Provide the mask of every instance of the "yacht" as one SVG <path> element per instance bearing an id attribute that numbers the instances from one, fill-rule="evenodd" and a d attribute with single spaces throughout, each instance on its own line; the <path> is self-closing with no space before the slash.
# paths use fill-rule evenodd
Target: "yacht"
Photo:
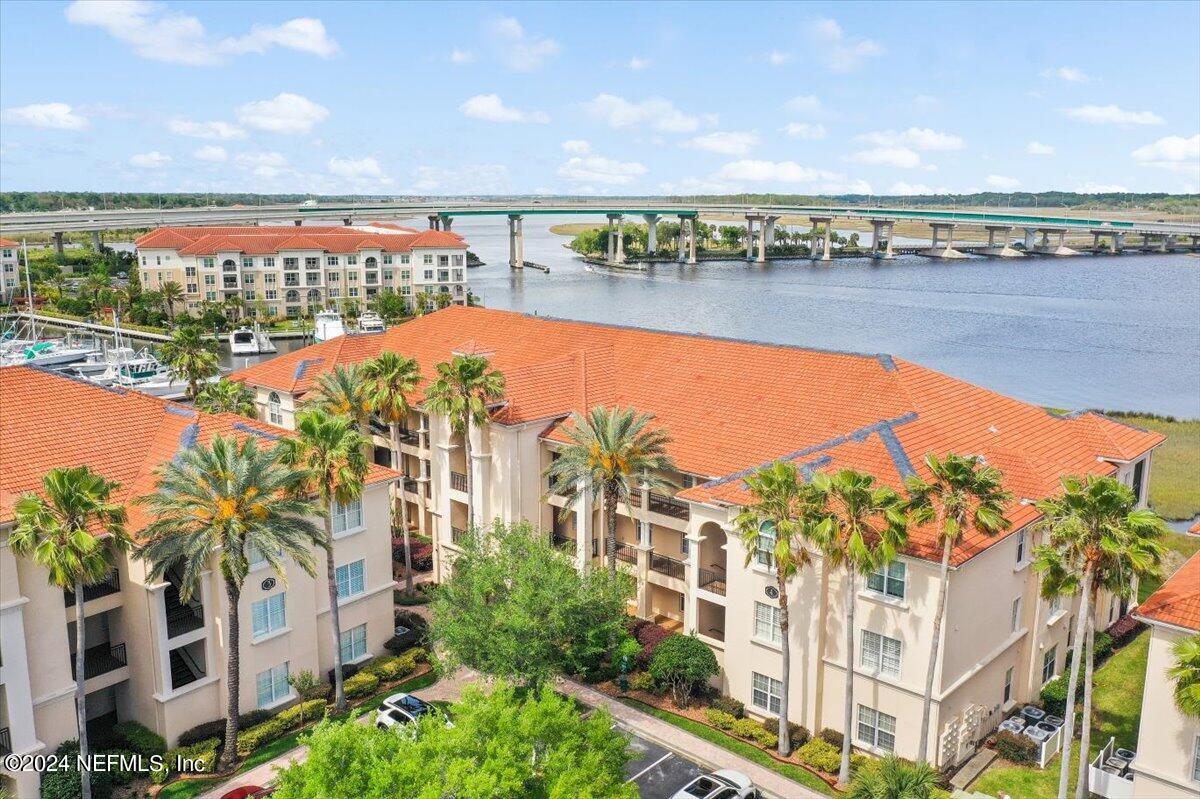
<path id="1" fill-rule="evenodd" d="M 103 364 L 88 362 L 75 367 L 71 371 L 78 376 L 102 386 L 110 386 L 122 379 L 128 386 L 137 381 L 143 381 L 167 375 L 169 370 L 147 349 L 135 351 L 128 347 L 118 347 L 110 351 L 112 358 Z"/>
<path id="2" fill-rule="evenodd" d="M 72 333 L 64 339 L 53 339 L 41 340 L 24 347 L 10 347 L 0 361 L 0 365 L 59 366 L 85 360 L 90 356 L 101 351 L 100 341 L 95 335 Z"/>
<path id="3" fill-rule="evenodd" d="M 315 323 L 314 340 L 319 343 L 344 335 L 345 331 L 341 315 L 337 311 L 327 310 L 319 312 L 315 315 Z"/>
<path id="4" fill-rule="evenodd" d="M 358 323 L 358 333 L 376 333 L 383 332 L 387 329 L 384 321 L 380 315 L 372 311 L 368 311 L 359 316 Z"/>
<path id="5" fill-rule="evenodd" d="M 256 324 L 253 329 L 243 326 L 232 331 L 229 335 L 228 341 L 230 349 L 232 355 L 254 355 L 268 353 L 275 353 L 277 349 L 267 334 L 262 332 Z"/>

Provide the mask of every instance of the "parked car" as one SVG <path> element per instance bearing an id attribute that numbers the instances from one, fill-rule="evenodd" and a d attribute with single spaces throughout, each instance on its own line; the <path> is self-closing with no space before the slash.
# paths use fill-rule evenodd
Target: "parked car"
<path id="1" fill-rule="evenodd" d="M 375 724 L 380 729 L 392 729 L 413 723 L 422 717 L 431 714 L 444 717 L 438 708 L 413 695 L 401 692 L 393 695 L 384 700 L 376 715 Z M 447 719 L 447 725 L 452 726 Z"/>
<path id="2" fill-rule="evenodd" d="M 249 785 L 236 788 L 222 795 L 220 799 L 264 799 L 275 793 L 276 787 L 265 787 L 254 785 Z"/>
<path id="3" fill-rule="evenodd" d="M 724 769 L 708 774 L 699 776 L 671 797 L 671 799 L 757 799 L 759 793 L 748 776 L 738 771 Z"/>

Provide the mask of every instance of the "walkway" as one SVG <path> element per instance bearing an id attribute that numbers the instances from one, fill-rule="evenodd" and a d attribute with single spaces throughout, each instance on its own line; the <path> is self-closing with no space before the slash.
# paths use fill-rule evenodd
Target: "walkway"
<path id="1" fill-rule="evenodd" d="M 826 796 L 673 725 L 669 724 L 588 687 L 568 680 L 560 680 L 558 689 L 592 707 L 605 707 L 619 724 L 640 736 L 680 753 L 710 769 L 729 768 L 746 773 L 768 799 L 829 799 Z"/>

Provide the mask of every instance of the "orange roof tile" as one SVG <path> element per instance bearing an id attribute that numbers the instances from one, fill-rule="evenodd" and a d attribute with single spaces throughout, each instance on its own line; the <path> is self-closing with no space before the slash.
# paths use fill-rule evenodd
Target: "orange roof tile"
<path id="1" fill-rule="evenodd" d="M 1191 630 L 1200 631 L 1200 552 L 1192 556 L 1187 562 L 1144 602 L 1135 611 L 1137 616 L 1147 621 L 1167 624 Z"/>
<path id="2" fill-rule="evenodd" d="M 13 366 L 0 368 L 0 522 L 11 520 L 15 503 L 23 493 L 40 490 L 42 476 L 51 468 L 84 465 L 120 484 L 118 499 L 124 503 L 154 490 L 156 468 L 175 456 L 181 447 L 211 440 L 216 435 L 244 437 L 254 435 L 271 442 L 292 432 L 232 414 L 206 414 L 180 404 L 121 389 L 108 389 L 38 368 Z M 396 479 L 397 472 L 372 464 L 367 479 L 370 484 Z M 136 533 L 145 523 L 137 506 L 130 506 L 130 531 Z"/>
<path id="3" fill-rule="evenodd" d="M 546 420 L 546 439 L 565 441 L 560 421 L 574 410 L 586 410 L 596 404 L 630 406 L 651 414 L 671 433 L 670 455 L 682 471 L 705 479 L 680 495 L 698 502 L 740 504 L 749 498 L 742 473 L 777 459 L 790 459 L 809 469 L 853 468 L 869 471 L 884 483 L 899 487 L 907 473 L 923 473 L 926 453 L 980 454 L 1004 471 L 1007 486 L 1019 500 L 1035 500 L 1056 492 L 1061 474 L 1113 473 L 1112 460 L 1130 460 L 1158 445 L 1164 438 L 1092 412 L 1061 416 L 906 361 L 883 355 L 852 354 L 551 319 L 489 309 L 452 306 L 373 335 L 344 336 L 266 361 L 232 375 L 237 380 L 297 395 L 305 394 L 321 372 L 392 350 L 417 359 L 424 376 L 411 400 L 418 401 L 435 364 L 458 352 L 486 352 L 507 383 L 504 406 L 496 412 L 496 421 L 509 424 Z M 959 564 L 999 539 L 969 532 L 953 556 Z M 913 531 L 909 553 L 922 557 L 938 557 L 933 531 Z M 1032 505 L 1018 502 L 1008 511 L 1015 530 L 1037 517 Z"/>
<path id="4" fill-rule="evenodd" d="M 333 253 L 355 253 L 365 249 L 377 249 L 387 252 L 408 252 L 416 248 L 467 249 L 462 237 L 448 231 L 428 230 L 422 231 L 389 225 L 387 232 L 360 229 L 353 226 L 266 226 L 261 227 L 178 227 L 157 229 L 138 238 L 135 243 L 139 249 L 174 249 L 185 255 L 214 255 L 221 252 L 239 252 L 247 254 L 265 254 L 291 250 L 317 250 Z"/>
<path id="5" fill-rule="evenodd" d="M 15 247 L 20 246 L 19 242 L 5 238 L 0 238 L 0 247 Z"/>

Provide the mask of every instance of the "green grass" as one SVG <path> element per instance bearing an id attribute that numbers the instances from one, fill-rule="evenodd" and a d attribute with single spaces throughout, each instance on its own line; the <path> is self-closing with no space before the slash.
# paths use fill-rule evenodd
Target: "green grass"
<path id="1" fill-rule="evenodd" d="M 680 728 L 759 765 L 776 772 L 787 778 L 828 796 L 839 796 L 828 784 L 805 769 L 795 765 L 781 763 L 757 747 L 727 735 L 722 732 L 684 717 L 661 710 L 632 699 L 620 699 L 626 704 L 672 725 Z"/>
<path id="2" fill-rule="evenodd" d="M 1168 438 L 1154 453 L 1149 487 L 1151 507 L 1164 518 L 1175 520 L 1191 519 L 1200 514 L 1200 420 L 1168 421 L 1151 417 L 1133 415 L 1127 416 L 1117 416 L 1123 421 L 1164 434 Z"/>
<path id="3" fill-rule="evenodd" d="M 1061 758 L 1055 757 L 1047 765 L 1046 770 L 1008 764 L 990 767 L 976 782 L 972 783 L 968 790 L 995 796 L 1005 793 L 1017 799 L 1056 799 Z M 1076 780 L 1078 757 L 1078 742 L 1075 742 L 1072 753 L 1071 775 L 1069 781 L 1068 796 L 1073 796 Z M 1007 761 L 995 761 L 1000 764 Z"/>

